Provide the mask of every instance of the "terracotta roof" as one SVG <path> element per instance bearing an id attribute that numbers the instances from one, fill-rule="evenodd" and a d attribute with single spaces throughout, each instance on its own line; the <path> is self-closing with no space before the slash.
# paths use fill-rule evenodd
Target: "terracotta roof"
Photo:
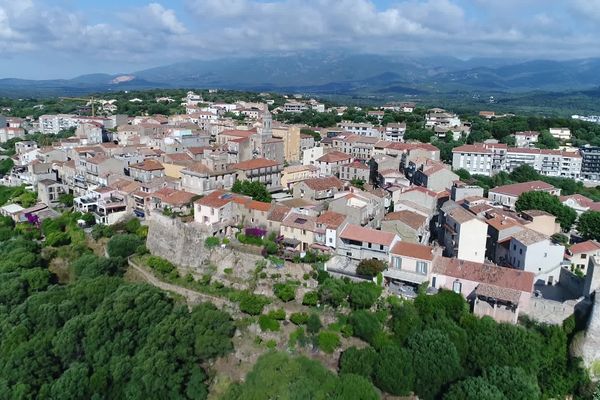
<path id="1" fill-rule="evenodd" d="M 250 170 L 254 169 L 272 167 L 280 165 L 275 161 L 262 158 L 250 159 L 252 160 L 243 161 L 232 166 L 233 169 L 244 170 Z"/>
<path id="2" fill-rule="evenodd" d="M 339 189 L 344 188 L 345 184 L 337 178 L 333 176 L 329 176 L 327 177 L 323 177 L 313 178 L 307 179 L 302 182 L 311 189 L 316 191 L 325 190 L 332 188 L 336 188 Z"/>
<path id="3" fill-rule="evenodd" d="M 240 138 L 247 138 L 257 133 L 257 129 L 247 130 L 239 130 L 233 129 L 235 130 L 225 130 L 220 133 L 220 135 L 233 136 Z"/>
<path id="4" fill-rule="evenodd" d="M 468 221 L 470 221 L 477 218 L 474 214 L 468 211 L 459 205 L 458 207 L 452 209 L 447 212 L 447 215 L 451 217 L 454 220 L 459 223 L 464 223 Z"/>
<path id="5" fill-rule="evenodd" d="M 260 211 L 267 212 L 271 209 L 271 203 L 262 202 L 258 201 L 252 200 L 245 205 L 248 209 Z"/>
<path id="6" fill-rule="evenodd" d="M 193 162 L 193 160 L 188 154 L 184 153 L 172 153 L 164 155 L 166 161 L 167 160 L 176 163 L 181 163 L 185 164 Z"/>
<path id="7" fill-rule="evenodd" d="M 326 228 L 332 229 L 336 229 L 347 219 L 346 215 L 332 211 L 326 211 L 319 216 L 316 220 L 317 224 L 321 224 L 326 226 Z"/>
<path id="8" fill-rule="evenodd" d="M 192 154 L 196 155 L 199 154 L 203 154 L 205 150 L 209 150 L 212 148 L 208 146 L 194 146 L 192 147 L 188 147 L 186 150 Z"/>
<path id="9" fill-rule="evenodd" d="M 236 194 L 222 190 L 217 190 L 197 200 L 196 199 L 195 204 L 215 208 L 220 208 L 231 202 L 236 198 L 243 197 Z"/>
<path id="10" fill-rule="evenodd" d="M 548 191 L 556 189 L 555 187 L 547 183 L 542 181 L 537 180 L 533 181 L 500 186 L 490 189 L 490 192 L 502 194 L 511 196 L 516 197 L 520 196 L 524 192 L 535 190 Z"/>
<path id="11" fill-rule="evenodd" d="M 289 227 L 300 229 L 303 229 L 311 231 L 316 231 L 316 217 L 297 213 L 291 213 L 282 221 L 282 225 Z"/>
<path id="12" fill-rule="evenodd" d="M 433 248 L 430 246 L 402 241 L 395 244 L 391 250 L 392 254 L 405 256 L 417 259 L 433 261 Z"/>
<path id="13" fill-rule="evenodd" d="M 493 218 L 490 218 L 485 221 L 487 224 L 491 226 L 498 231 L 510 228 L 516 226 L 521 226 L 521 224 L 515 220 L 511 218 L 507 218 L 496 214 Z"/>
<path id="14" fill-rule="evenodd" d="M 427 218 L 417 213 L 407 210 L 400 210 L 402 211 L 392 212 L 387 214 L 384 218 L 385 221 L 400 221 L 414 229 L 418 229 L 423 226 L 427 219 Z"/>
<path id="15" fill-rule="evenodd" d="M 524 229 L 512 235 L 514 239 L 526 246 L 543 241 L 548 239 L 548 236 L 528 228 L 524 228 Z"/>
<path id="16" fill-rule="evenodd" d="M 274 204 L 271 208 L 269 215 L 268 215 L 267 219 L 271 221 L 279 222 L 283 221 L 283 220 L 291 210 L 291 208 L 286 206 Z"/>
<path id="17" fill-rule="evenodd" d="M 353 158 L 349 155 L 340 151 L 335 150 L 325 154 L 317 159 L 315 160 L 318 162 L 331 163 L 345 161 Z"/>
<path id="18" fill-rule="evenodd" d="M 343 167 L 360 169 L 367 170 L 371 169 L 370 168 L 369 166 L 362 162 L 358 161 L 354 161 L 354 162 L 347 164 L 343 165 Z"/>
<path id="19" fill-rule="evenodd" d="M 490 298 L 507 301 L 514 304 L 518 304 L 520 299 L 521 292 L 517 290 L 508 288 L 504 288 L 499 286 L 482 283 L 478 285 L 475 291 L 477 295 L 484 296 Z"/>
<path id="20" fill-rule="evenodd" d="M 197 195 L 192 193 L 184 191 L 167 188 L 163 188 L 153 193 L 152 192 L 152 197 L 158 198 L 164 203 L 179 206 L 185 205 L 191 203 L 193 198 Z"/>
<path id="21" fill-rule="evenodd" d="M 459 279 L 463 279 L 472 281 L 530 293 L 533 288 L 534 275 L 533 273 L 515 269 L 502 267 L 491 264 L 485 264 L 451 258 L 441 257 L 440 261 L 434 264 L 433 272 Z"/>
<path id="22" fill-rule="evenodd" d="M 386 232 L 351 224 L 348 224 L 341 233 L 340 236 L 341 238 L 355 241 L 363 242 L 367 242 L 389 246 L 391 245 L 396 235 L 392 233 Z"/>
<path id="23" fill-rule="evenodd" d="M 418 186 L 413 186 L 413 187 L 408 190 L 407 190 L 401 194 L 413 192 L 414 191 L 422 193 L 427 195 L 430 197 L 437 198 L 437 193 L 431 190 L 424 187 Z"/>
<path id="24" fill-rule="evenodd" d="M 142 162 L 137 164 L 131 165 L 130 168 L 138 169 L 148 171 L 164 170 L 164 169 L 163 165 L 159 162 L 155 160 L 151 159 L 147 159 Z"/>
<path id="25" fill-rule="evenodd" d="M 181 171 L 183 172 L 187 171 L 191 172 L 194 172 L 204 174 L 212 174 L 214 171 L 200 162 L 196 162 L 185 167 L 185 169 Z"/>
<path id="26" fill-rule="evenodd" d="M 572 245 L 569 249 L 569 252 L 572 254 L 587 253 L 596 251 L 600 250 L 600 243 L 597 242 L 592 240 L 588 240 L 588 241 L 583 242 Z"/>

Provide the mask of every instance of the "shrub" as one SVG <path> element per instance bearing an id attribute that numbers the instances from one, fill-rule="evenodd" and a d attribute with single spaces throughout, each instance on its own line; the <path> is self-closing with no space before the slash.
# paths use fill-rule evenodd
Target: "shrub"
<path id="1" fill-rule="evenodd" d="M 233 271 L 233 269 L 231 268 L 225 268 L 224 271 L 225 274 L 231 274 Z"/>
<path id="2" fill-rule="evenodd" d="M 314 313 L 312 313 L 308 318 L 306 322 L 307 331 L 312 334 L 316 333 L 321 329 L 322 325 L 322 324 L 318 315 Z"/>
<path id="3" fill-rule="evenodd" d="M 320 349 L 326 353 L 330 354 L 334 352 L 336 348 L 340 347 L 340 338 L 338 334 L 334 332 L 329 331 L 319 332 L 318 339 L 318 344 Z"/>
<path id="4" fill-rule="evenodd" d="M 161 274 L 165 275 L 170 273 L 177 268 L 170 262 L 166 260 L 159 257 L 152 256 L 149 257 L 147 262 L 148 266 L 155 270 Z"/>
<path id="5" fill-rule="evenodd" d="M 278 321 L 272 318 L 267 315 L 260 315 L 259 318 L 258 322 L 260 327 L 262 331 L 279 331 L 280 326 Z"/>
<path id="6" fill-rule="evenodd" d="M 267 240 L 265 241 L 264 242 L 264 249 L 265 253 L 269 255 L 273 255 L 278 253 L 278 247 L 276 243 L 272 241 L 268 240 Z"/>
<path id="7" fill-rule="evenodd" d="M 107 247 L 109 256 L 114 257 L 119 257 L 126 258 L 134 254 L 136 250 L 139 246 L 143 244 L 142 239 L 135 235 L 131 234 L 120 234 L 112 237 L 108 243 Z"/>
<path id="8" fill-rule="evenodd" d="M 318 303 L 318 294 L 316 291 L 306 292 L 303 298 L 302 304 L 308 306 L 316 306 Z"/>
<path id="9" fill-rule="evenodd" d="M 212 236 L 211 237 L 207 237 L 204 242 L 205 247 L 209 249 L 215 248 L 216 247 L 220 245 L 220 240 L 218 237 Z"/>
<path id="10" fill-rule="evenodd" d="M 370 282 L 363 282 L 350 285 L 349 301 L 352 307 L 356 309 L 365 308 L 370 308 L 377 300 L 381 294 L 382 288 Z"/>
<path id="11" fill-rule="evenodd" d="M 289 302 L 295 298 L 296 285 L 288 282 L 284 284 L 280 283 L 274 285 L 274 294 L 280 299 L 285 302 Z"/>
<path id="12" fill-rule="evenodd" d="M 258 315 L 262 313 L 263 309 L 268 302 L 268 301 L 264 296 L 256 295 L 246 292 L 241 295 L 239 305 L 241 311 L 250 315 Z"/>
<path id="13" fill-rule="evenodd" d="M 290 317 L 290 321 L 295 324 L 298 325 L 306 324 L 307 321 L 309 317 L 310 316 L 306 313 L 302 312 L 298 312 L 296 313 L 292 313 Z"/>
<path id="14" fill-rule="evenodd" d="M 86 213 L 80 218 L 84 221 L 87 226 L 92 226 L 96 225 L 96 220 L 94 215 L 90 213 Z"/>
<path id="15" fill-rule="evenodd" d="M 284 309 L 276 309 L 278 310 L 273 310 L 268 313 L 268 316 L 276 320 L 285 320 L 286 316 L 286 313 Z"/>
<path id="16" fill-rule="evenodd" d="M 362 260 L 359 264 L 356 271 L 358 275 L 369 277 L 375 277 L 379 273 L 386 269 L 386 264 L 382 261 L 375 259 L 368 259 L 366 260 Z"/>
<path id="17" fill-rule="evenodd" d="M 45 240 L 45 244 L 48 246 L 57 247 L 67 245 L 71 242 L 71 239 L 69 234 L 65 232 L 52 232 L 47 236 Z"/>
<path id="18" fill-rule="evenodd" d="M 350 373 L 359 375 L 370 378 L 373 372 L 374 365 L 379 356 L 372 347 L 368 347 L 361 349 L 355 347 L 351 347 L 342 353 L 339 363 L 340 374 Z"/>
<path id="19" fill-rule="evenodd" d="M 274 349 L 275 348 L 277 344 L 275 340 L 274 339 L 270 339 L 265 343 L 266 347 L 270 349 Z"/>

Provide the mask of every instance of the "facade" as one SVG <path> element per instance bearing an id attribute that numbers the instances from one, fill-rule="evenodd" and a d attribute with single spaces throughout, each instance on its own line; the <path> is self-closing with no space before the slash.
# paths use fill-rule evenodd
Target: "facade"
<path id="1" fill-rule="evenodd" d="M 549 128 L 549 133 L 555 138 L 559 140 L 570 140 L 571 138 L 571 132 L 569 128 Z"/>
<path id="2" fill-rule="evenodd" d="M 315 164 L 319 169 L 320 174 L 323 176 L 337 176 L 342 165 L 347 164 L 352 162 L 353 160 L 352 156 L 342 152 L 335 150 L 326 153 L 322 156 L 315 160 Z"/>
<path id="3" fill-rule="evenodd" d="M 313 201 L 321 201 L 334 198 L 337 193 L 342 191 L 346 188 L 344 182 L 333 176 L 321 177 L 308 179 L 295 183 L 292 190 L 293 197 Z"/>
<path id="4" fill-rule="evenodd" d="M 591 240 L 586 241 L 572 245 L 567 251 L 573 270 L 578 270 L 584 276 L 586 275 L 590 259 L 591 258 L 596 256 L 600 256 L 600 245 L 597 241 Z"/>
<path id="5" fill-rule="evenodd" d="M 387 262 L 389 261 L 389 253 L 392 247 L 400 240 L 397 235 L 388 232 L 384 232 L 373 229 L 351 224 L 347 224 L 340 234 L 337 250 L 338 255 L 347 257 L 354 260 L 373 259 L 377 259 Z"/>
<path id="6" fill-rule="evenodd" d="M 404 135 L 406 132 L 406 123 L 389 123 L 385 126 L 385 130 L 383 131 L 383 135 L 382 139 L 387 141 L 396 142 L 404 142 Z"/>
<path id="7" fill-rule="evenodd" d="M 477 262 L 482 263 L 485 259 L 487 236 L 487 224 L 462 207 L 451 201 L 447 201 L 442 208 L 441 223 L 442 242 L 445 246 L 444 255 L 448 257 L 455 257 L 462 260 Z"/>
<path id="8" fill-rule="evenodd" d="M 389 267 L 382 273 L 387 285 L 388 283 L 396 281 L 413 286 L 417 286 L 429 281 L 432 271 L 434 260 L 434 249 L 429 246 L 399 241 L 392 247 L 389 257 Z"/>
<path id="9" fill-rule="evenodd" d="M 380 139 L 381 137 L 381 133 L 373 124 L 367 123 L 356 123 L 348 121 L 343 121 L 337 124 L 341 129 L 347 132 L 361 136 L 372 137 Z"/>
<path id="10" fill-rule="evenodd" d="M 537 143 L 539 136 L 539 132 L 535 131 L 522 131 L 514 133 L 516 147 L 526 148 L 533 147 L 534 144 Z"/>
<path id="11" fill-rule="evenodd" d="M 503 144 L 473 144 L 459 146 L 453 149 L 452 168 L 455 170 L 460 169 L 464 169 L 473 174 L 491 176 L 503 169 L 504 158 L 507 150 L 507 146 Z"/>
<path id="12" fill-rule="evenodd" d="M 340 166 L 339 175 L 340 179 L 348 181 L 357 180 L 362 181 L 366 183 L 370 183 L 370 174 L 371 168 L 367 165 L 359 161 L 354 161 L 352 163 Z"/>
<path id="13" fill-rule="evenodd" d="M 235 170 L 235 180 L 249 180 L 255 182 L 259 182 L 265 185 L 269 191 L 274 192 L 282 189 L 281 182 L 281 178 L 282 164 L 276 161 L 261 158 L 257 158 L 232 165 L 232 169 Z"/>
<path id="14" fill-rule="evenodd" d="M 312 165 L 297 165 L 295 166 L 289 166 L 284 168 L 282 172 L 281 183 L 284 189 L 290 190 L 295 183 L 312 178 L 316 177 L 318 173 L 318 168 Z"/>
<path id="15" fill-rule="evenodd" d="M 542 181 L 532 181 L 528 182 L 500 186 L 489 190 L 488 195 L 488 199 L 493 202 L 508 207 L 513 208 L 518 198 L 522 193 L 530 191 L 544 191 L 553 195 L 560 196 L 560 189 Z"/>
<path id="16" fill-rule="evenodd" d="M 586 146 L 579 149 L 582 157 L 581 174 L 581 178 L 586 179 L 584 180 L 600 181 L 600 147 Z"/>
<path id="17" fill-rule="evenodd" d="M 534 274 L 536 278 L 536 283 L 546 284 L 550 285 L 558 283 L 560 275 L 561 264 L 564 257 L 565 247 L 552 242 L 549 237 L 538 232 L 528 229 L 524 229 L 512 235 L 509 247 L 508 257 L 509 265 L 514 268 L 530 272 Z"/>
<path id="18" fill-rule="evenodd" d="M 404 211 L 393 212 L 386 214 L 381 224 L 381 230 L 394 233 L 400 237 L 403 242 L 412 243 L 427 243 L 429 238 L 429 218 L 413 211 L 403 210 Z"/>

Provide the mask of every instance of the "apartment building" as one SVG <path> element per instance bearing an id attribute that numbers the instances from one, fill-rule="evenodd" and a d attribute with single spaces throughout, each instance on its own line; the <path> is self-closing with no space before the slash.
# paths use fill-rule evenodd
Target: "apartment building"
<path id="1" fill-rule="evenodd" d="M 600 147 L 590 146 L 588 145 L 580 148 L 580 153 L 582 157 L 581 172 L 580 176 L 584 179 L 589 180 L 596 181 L 600 181 Z"/>
<path id="2" fill-rule="evenodd" d="M 396 142 L 402 142 L 406 131 L 406 123 L 388 123 L 385 127 L 382 139 L 387 141 Z"/>
<path id="3" fill-rule="evenodd" d="M 453 201 L 448 201 L 441 207 L 440 222 L 441 243 L 445 245 L 444 255 L 448 257 L 454 257 L 464 260 L 482 263 L 485 259 L 487 236 L 487 224 L 476 216 Z"/>
<path id="4" fill-rule="evenodd" d="M 374 137 L 380 139 L 381 137 L 381 133 L 373 124 L 369 123 L 356 123 L 349 121 L 343 121 L 336 125 L 347 132 L 358 135 L 363 136 L 370 137 Z"/>
<path id="5" fill-rule="evenodd" d="M 534 144 L 537 143 L 539 136 L 539 132 L 535 131 L 521 131 L 514 133 L 516 147 L 523 148 L 533 147 Z"/>
<path id="6" fill-rule="evenodd" d="M 488 176 L 492 176 L 503 169 L 505 156 L 507 151 L 507 145 L 503 144 L 494 144 L 476 143 L 478 144 L 465 145 L 459 146 L 453 149 L 452 169 L 464 169 L 473 174 Z"/>
<path id="7" fill-rule="evenodd" d="M 338 255 L 344 256 L 357 261 L 365 259 L 377 259 L 388 262 L 390 249 L 400 240 L 398 236 L 392 233 L 380 231 L 358 225 L 348 224 L 342 231 L 339 236 L 337 251 Z"/>
<path id="8" fill-rule="evenodd" d="M 553 195 L 560 196 L 560 189 L 542 181 L 532 181 L 520 183 L 500 186 L 489 190 L 488 195 L 488 199 L 495 203 L 512 208 L 513 208 L 518 198 L 522 193 L 530 191 L 544 191 Z"/>
<path id="9" fill-rule="evenodd" d="M 232 169 L 236 171 L 235 176 L 235 180 L 249 180 L 255 182 L 259 182 L 265 185 L 269 191 L 274 192 L 282 189 L 281 182 L 281 173 L 283 165 L 279 162 L 262 158 L 258 158 L 238 163 L 231 166 Z"/>

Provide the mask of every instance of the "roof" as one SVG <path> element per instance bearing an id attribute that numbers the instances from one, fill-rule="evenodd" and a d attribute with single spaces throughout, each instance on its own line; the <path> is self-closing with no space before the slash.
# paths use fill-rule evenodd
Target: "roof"
<path id="1" fill-rule="evenodd" d="M 316 220 L 317 224 L 321 224 L 326 226 L 326 228 L 332 229 L 336 229 L 347 219 L 346 215 L 332 211 L 326 211 L 319 216 Z"/>
<path id="2" fill-rule="evenodd" d="M 325 154 L 317 159 L 315 160 L 318 162 L 331 163 L 345 161 L 352 158 L 353 157 L 349 155 L 340 151 L 335 150 Z"/>
<path id="3" fill-rule="evenodd" d="M 302 182 L 311 189 L 317 191 L 321 190 L 325 190 L 333 188 L 343 188 L 345 185 L 341 180 L 336 177 L 332 176 L 326 177 L 320 177 L 307 179 Z"/>
<path id="4" fill-rule="evenodd" d="M 458 223 L 464 223 L 472 220 L 477 218 L 474 214 L 468 211 L 462 207 L 458 206 L 446 212 L 446 214 L 452 218 L 452 219 Z"/>
<path id="5" fill-rule="evenodd" d="M 0 208 L 4 211 L 9 214 L 14 214 L 22 211 L 24 208 L 18 204 L 9 204 L 2 207 Z"/>
<path id="6" fill-rule="evenodd" d="M 340 238 L 345 239 L 361 242 L 367 242 L 389 246 L 391 245 L 396 235 L 392 233 L 386 232 L 351 224 L 348 224 L 340 234 Z"/>
<path id="7" fill-rule="evenodd" d="M 592 240 L 588 240 L 588 241 L 583 242 L 572 245 L 569 249 L 570 253 L 572 254 L 587 253 L 596 251 L 600 250 L 600 243 L 597 242 Z"/>
<path id="8" fill-rule="evenodd" d="M 433 248 L 430 246 L 402 241 L 396 243 L 390 251 L 392 254 L 410 257 L 412 258 L 433 261 Z"/>
<path id="9" fill-rule="evenodd" d="M 359 161 L 354 161 L 354 162 L 347 164 L 343 165 L 343 167 L 353 168 L 366 170 L 370 170 L 370 167 L 364 163 Z"/>
<path id="10" fill-rule="evenodd" d="M 478 285 L 475 291 L 477 295 L 495 299 L 502 300 L 510 302 L 514 304 L 518 304 L 520 297 L 520 291 L 514 289 L 506 288 L 494 285 L 482 283 Z"/>
<path id="11" fill-rule="evenodd" d="M 526 246 L 540 242 L 548 239 L 548 236 L 528 228 L 524 228 L 524 229 L 512 235 L 513 238 L 521 243 Z"/>
<path id="12" fill-rule="evenodd" d="M 523 292 L 531 292 L 533 288 L 534 277 L 533 273 L 511 268 L 502 267 L 492 264 L 485 264 L 453 258 L 442 257 L 433 267 L 433 272 L 459 279 L 463 279 L 497 286 L 503 288 L 513 289 Z"/>
<path id="13" fill-rule="evenodd" d="M 137 164 L 131 165 L 130 168 L 138 169 L 147 171 L 164 170 L 164 166 L 159 162 L 155 160 L 151 159 L 147 159 L 142 162 Z"/>
<path id="14" fill-rule="evenodd" d="M 254 200 L 251 200 L 245 205 L 248 209 L 260 211 L 264 212 L 268 212 L 271 208 L 271 203 L 262 202 Z"/>
<path id="15" fill-rule="evenodd" d="M 222 190 L 217 190 L 199 199 L 194 202 L 199 205 L 214 208 L 220 208 L 231 202 L 236 198 L 240 198 L 242 196 L 229 192 Z"/>
<path id="16" fill-rule="evenodd" d="M 316 217 L 292 212 L 292 213 L 288 214 L 282 222 L 283 226 L 307 230 L 312 231 L 316 231 Z"/>
<path id="17" fill-rule="evenodd" d="M 414 229 L 418 229 L 424 225 L 427 219 L 427 218 L 419 214 L 412 211 L 406 210 L 403 210 L 389 213 L 384 217 L 384 221 L 400 221 Z"/>
<path id="18" fill-rule="evenodd" d="M 234 136 L 236 137 L 243 138 L 247 138 L 257 133 L 256 129 L 251 129 L 253 130 L 225 130 L 220 133 L 220 135 Z"/>
<path id="19" fill-rule="evenodd" d="M 286 206 L 280 205 L 274 204 L 276 205 L 272 205 L 270 212 L 267 218 L 267 219 L 271 221 L 280 222 L 284 220 L 284 219 L 291 210 L 291 208 Z"/>
<path id="20" fill-rule="evenodd" d="M 513 219 L 498 215 L 496 215 L 492 218 L 488 218 L 485 222 L 496 230 L 499 231 L 510 228 L 516 226 L 521 226 L 520 223 Z"/>
<path id="21" fill-rule="evenodd" d="M 196 195 L 192 193 L 184 191 L 167 188 L 164 188 L 152 193 L 152 196 L 160 199 L 164 203 L 170 204 L 178 206 L 189 204 Z"/>
<path id="22" fill-rule="evenodd" d="M 263 168 L 273 167 L 279 165 L 279 163 L 275 161 L 262 158 L 250 159 L 252 160 L 243 161 L 232 166 L 233 169 L 244 170 L 249 170 Z"/>
<path id="23" fill-rule="evenodd" d="M 546 191 L 555 190 L 555 187 L 545 182 L 539 180 L 533 181 L 513 184 L 495 187 L 488 192 L 492 192 L 506 195 L 516 197 L 520 196 L 523 193 L 529 191 Z"/>

